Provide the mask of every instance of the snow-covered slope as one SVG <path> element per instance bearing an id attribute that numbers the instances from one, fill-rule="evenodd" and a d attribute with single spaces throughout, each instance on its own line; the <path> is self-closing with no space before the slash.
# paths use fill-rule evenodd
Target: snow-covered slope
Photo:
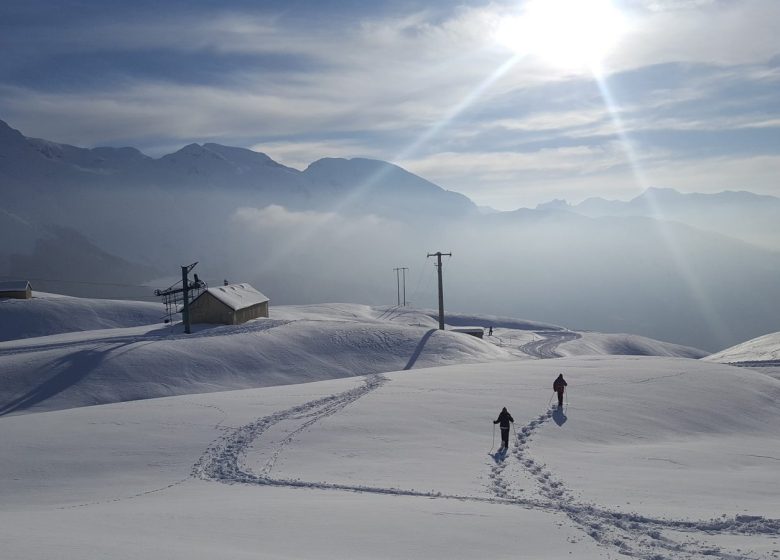
<path id="1" fill-rule="evenodd" d="M 556 351 L 562 356 L 607 355 L 633 355 L 683 357 L 697 359 L 705 356 L 709 353 L 695 348 L 655 340 L 637 335 L 625 334 L 614 334 L 587 332 L 579 332 L 580 338 L 562 343 Z"/>
<path id="2" fill-rule="evenodd" d="M 184 335 L 180 324 L 169 326 L 158 323 L 163 308 L 154 304 L 48 296 L 30 300 L 1 302 L 2 334 L 9 339 L 19 327 L 23 334 L 56 334 L 0 342 L 0 414 L 14 414 L 175 395 L 308 382 L 366 374 L 445 365 L 549 357 L 616 353 L 697 356 L 692 349 L 625 335 L 584 334 L 589 343 L 565 342 L 581 335 L 541 323 L 505 318 L 453 315 L 454 324 L 502 324 L 482 340 L 463 334 L 438 330 L 432 311 L 390 307 L 375 308 L 356 304 L 328 304 L 272 307 L 271 319 L 261 319 L 237 326 L 195 325 L 193 335 Z"/>
<path id="3" fill-rule="evenodd" d="M 177 397 L 0 418 L 4 446 L 14 452 L 0 454 L 0 524 L 3 528 L 3 558 L 28 560 L 47 559 L 157 558 L 191 560 L 222 558 L 433 558 L 722 559 L 771 560 L 780 551 L 780 472 L 776 450 L 780 444 L 780 382 L 745 369 L 687 359 L 635 357 L 601 357 L 462 365 L 288 386 Z M 495 416 L 506 405 L 516 420 L 509 453 L 498 463 L 490 454 Z M 568 407 L 563 411 L 549 410 L 550 384 L 560 370 L 569 381 Z"/>
<path id="4" fill-rule="evenodd" d="M 79 332 L 0 343 L 0 414 L 56 409 L 172 395 L 307 382 L 372 373 L 442 365 L 514 359 L 514 355 L 505 349 L 467 335 L 439 331 L 433 328 L 376 320 L 368 306 L 334 306 L 324 307 L 309 316 L 300 308 L 293 307 L 287 313 L 276 308 L 271 319 L 260 319 L 238 326 L 195 326 L 192 335 L 184 335 L 180 324 L 172 326 L 158 325 Z"/>
<path id="5" fill-rule="evenodd" d="M 706 361 L 732 364 L 751 368 L 780 380 L 780 331 L 753 339 L 747 341 L 706 357 Z"/>
<path id="6" fill-rule="evenodd" d="M 31 300 L 0 299 L 0 341 L 44 336 L 70 332 L 156 324 L 164 321 L 165 308 L 160 303 L 81 298 L 72 297 L 35 291 Z"/>
<path id="7" fill-rule="evenodd" d="M 780 365 L 780 332 L 773 333 L 747 341 L 711 355 L 706 358 L 707 361 L 723 363 L 768 362 L 773 362 Z"/>

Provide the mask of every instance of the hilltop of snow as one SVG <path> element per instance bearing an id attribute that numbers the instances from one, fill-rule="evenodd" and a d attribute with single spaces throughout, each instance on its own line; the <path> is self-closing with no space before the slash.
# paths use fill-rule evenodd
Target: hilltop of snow
<path id="1" fill-rule="evenodd" d="M 637 335 L 625 334 L 614 334 L 587 332 L 579 332 L 580 338 L 562 343 L 558 348 L 557 352 L 562 356 L 605 355 L 632 355 L 682 357 L 698 359 L 708 355 L 709 353 L 699 349 L 656 340 Z"/>
<path id="2" fill-rule="evenodd" d="M 183 334 L 181 323 L 171 326 L 157 325 L 76 332 L 0 343 L 0 415 L 24 411 L 40 411 L 174 395 L 307 382 L 372 373 L 454 364 L 514 359 L 515 355 L 500 347 L 467 335 L 378 319 L 368 306 L 335 306 L 276 308 L 269 319 L 259 319 L 237 326 L 195 325 L 191 335 Z"/>
<path id="3" fill-rule="evenodd" d="M 706 357 L 706 361 L 731 364 L 750 368 L 780 380 L 780 331 L 752 339 Z"/>
<path id="4" fill-rule="evenodd" d="M 165 312 L 164 306 L 159 303 L 81 298 L 72 297 L 35 291 L 32 300 L 0 299 L 0 341 L 5 341 L 79 331 L 138 326 L 163 323 Z"/>
<path id="5" fill-rule="evenodd" d="M 723 363 L 741 363 L 764 362 L 774 362 L 780 365 L 780 332 L 776 332 L 747 341 L 711 355 L 706 358 L 707 361 Z"/>
<path id="6" fill-rule="evenodd" d="M 35 412 L 158 397 L 309 382 L 367 374 L 448 365 L 578 355 L 621 354 L 700 357 L 704 352 L 629 335 L 580 334 L 539 322 L 459 314 L 447 316 L 456 325 L 496 325 L 492 335 L 480 339 L 450 330 L 440 331 L 433 311 L 393 307 L 373 307 L 356 304 L 326 304 L 271 307 L 271 317 L 236 326 L 194 325 L 192 335 L 184 334 L 181 324 L 165 325 L 158 322 L 162 308 L 156 304 L 46 296 L 29 300 L 4 300 L 0 305 L 14 312 L 2 314 L 1 332 L 9 336 L 17 325 L 25 325 L 24 332 L 57 333 L 0 342 L 0 415 Z"/>

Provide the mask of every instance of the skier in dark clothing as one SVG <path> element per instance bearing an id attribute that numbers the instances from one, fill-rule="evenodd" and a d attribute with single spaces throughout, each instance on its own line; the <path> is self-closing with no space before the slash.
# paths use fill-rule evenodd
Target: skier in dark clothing
<path id="1" fill-rule="evenodd" d="M 559 374 L 558 378 L 554 381 L 553 386 L 553 390 L 557 393 L 558 399 L 558 407 L 561 408 L 563 407 L 563 399 L 564 393 L 567 383 L 564 379 L 562 374 Z"/>
<path id="2" fill-rule="evenodd" d="M 499 424 L 500 426 L 502 441 L 502 446 L 499 451 L 508 449 L 509 434 L 510 428 L 510 422 L 515 423 L 511 415 L 507 410 L 505 406 L 500 413 L 498 417 L 494 422 L 494 424 Z"/>

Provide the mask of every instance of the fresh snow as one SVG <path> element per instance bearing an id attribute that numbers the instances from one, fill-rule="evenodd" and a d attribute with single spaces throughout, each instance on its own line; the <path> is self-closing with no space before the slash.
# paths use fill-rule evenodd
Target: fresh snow
<path id="1" fill-rule="evenodd" d="M 437 331 L 429 312 L 342 304 L 272 307 L 272 317 L 237 326 L 199 326 L 187 337 L 178 326 L 150 325 L 85 331 L 0 342 L 0 427 L 5 451 L 0 457 L 0 536 L 3 559 L 49 559 L 378 558 L 729 559 L 764 560 L 780 558 L 780 381 L 749 369 L 683 357 L 635 355 L 647 350 L 688 352 L 659 342 L 548 327 L 528 330 L 497 327 L 484 341 L 458 333 Z M 501 461 L 493 458 L 501 435 L 492 423 L 503 405 L 515 416 L 509 451 Z M 569 383 L 564 411 L 553 408 L 552 380 L 562 371 Z M 620 346 L 634 355 L 595 355 Z M 586 354 L 556 359 L 539 359 L 577 350 Z"/>
<path id="2" fill-rule="evenodd" d="M 314 558 L 617 558 L 775 558 L 780 547 L 780 477 L 776 450 L 780 442 L 780 382 L 744 369 L 677 358 L 614 357 L 524 361 L 451 366 L 297 385 L 176 397 L 1 418 L 5 446 L 15 451 L 0 457 L 0 521 L 4 529 L 4 558 Z M 490 456 L 494 417 L 506 405 L 516 420 L 508 456 L 499 464 Z M 551 383 L 558 371 L 567 373 L 570 403 L 563 414 L 547 408 Z"/>
<path id="3" fill-rule="evenodd" d="M 241 283 L 209 288 L 206 291 L 233 310 L 238 310 L 262 303 L 268 302 L 269 298 L 248 284 Z"/>
<path id="4" fill-rule="evenodd" d="M 732 364 L 744 367 L 748 367 L 780 380 L 780 331 L 750 340 L 711 355 L 705 358 L 707 361 Z"/>
<path id="5" fill-rule="evenodd" d="M 711 355 L 706 358 L 708 361 L 726 363 L 765 362 L 775 362 L 780 366 L 780 332 L 776 332 L 747 341 Z"/>
<path id="6" fill-rule="evenodd" d="M 0 299 L 0 341 L 42 336 L 77 331 L 146 325 L 160 323 L 164 320 L 165 308 L 159 303 L 79 298 L 34 291 L 33 298 L 28 300 L 8 299 Z"/>
<path id="7" fill-rule="evenodd" d="M 666 342 L 663 342 L 638 335 L 622 334 L 611 334 L 588 332 L 579 332 L 580 337 L 561 344 L 557 351 L 563 356 L 598 355 L 636 355 L 701 358 L 709 354 L 698 349 Z"/>
<path id="8" fill-rule="evenodd" d="M 440 331 L 430 312 L 396 307 L 375 308 L 356 304 L 331 304 L 271 307 L 271 317 L 233 326 L 195 325 L 191 335 L 184 334 L 181 325 L 155 324 L 135 327 L 98 329 L 104 322 L 131 323 L 129 311 L 135 309 L 130 303 L 72 298 L 41 298 L 28 301 L 32 322 L 40 321 L 39 330 L 58 333 L 67 323 L 67 313 L 83 328 L 93 322 L 97 329 L 0 342 L 0 415 L 49 410 L 176 395 L 307 382 L 359 375 L 455 364 L 556 357 L 559 344 L 582 336 L 567 330 L 525 321 L 501 322 L 510 326 L 553 328 L 558 330 L 520 330 L 516 328 L 497 328 L 484 340 L 451 331 Z M 655 350 L 661 355 L 674 355 L 675 346 L 655 341 Z M 602 348 L 582 348 L 581 354 L 608 353 Z M 14 322 L 0 324 L 1 332 L 12 333 Z M 12 305 L 12 309 L 24 310 L 24 305 Z M 604 335 L 605 340 L 624 335 Z"/>

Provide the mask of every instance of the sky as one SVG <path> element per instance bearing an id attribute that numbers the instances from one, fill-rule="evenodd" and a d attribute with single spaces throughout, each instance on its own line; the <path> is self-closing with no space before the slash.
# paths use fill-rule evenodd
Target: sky
<path id="1" fill-rule="evenodd" d="M 478 204 L 508 210 L 562 198 L 575 203 L 592 196 L 627 200 L 649 187 L 672 187 L 684 192 L 750 191 L 780 196 L 780 4 L 777 0 L 533 0 L 506 2 L 393 1 L 380 3 L 343 0 L 215 1 L 9 0 L 0 5 L 0 118 L 26 135 L 86 147 L 131 145 L 156 158 L 195 141 L 249 147 L 299 170 L 321 157 L 367 157 L 391 161 L 448 189 L 466 194 Z"/>

